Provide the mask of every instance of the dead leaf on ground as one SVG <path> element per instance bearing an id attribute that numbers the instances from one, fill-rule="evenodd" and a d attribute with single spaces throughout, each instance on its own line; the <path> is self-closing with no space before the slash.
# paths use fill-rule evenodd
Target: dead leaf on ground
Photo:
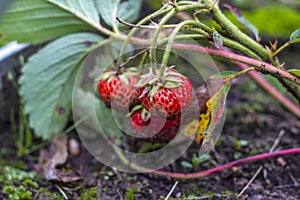
<path id="1" fill-rule="evenodd" d="M 67 145 L 68 139 L 66 135 L 62 135 L 64 136 L 57 137 L 53 139 L 51 144 L 48 150 L 43 149 L 40 153 L 39 167 L 43 172 L 44 176 L 46 180 L 56 181 L 60 181 L 65 183 L 70 182 L 76 181 L 82 179 L 82 177 L 78 175 L 74 174 L 69 174 L 63 171 L 57 169 L 56 167 L 61 166 L 66 163 L 68 156 L 68 150 Z"/>

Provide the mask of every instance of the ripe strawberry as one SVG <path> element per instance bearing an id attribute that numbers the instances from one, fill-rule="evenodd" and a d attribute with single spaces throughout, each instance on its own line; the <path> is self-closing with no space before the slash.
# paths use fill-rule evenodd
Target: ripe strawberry
<path id="1" fill-rule="evenodd" d="M 131 116 L 130 121 L 130 125 L 132 129 L 135 133 L 139 133 L 144 132 L 145 128 L 145 127 L 149 125 L 151 121 L 151 119 L 143 119 L 142 112 L 141 108 L 140 110 L 134 112 Z"/>
<path id="2" fill-rule="evenodd" d="M 161 122 L 165 120 L 163 117 L 159 116 L 153 116 L 149 119 L 146 121 L 143 120 L 142 112 L 143 111 L 139 110 L 135 112 L 134 112 L 130 120 L 130 125 L 133 131 L 134 132 L 144 138 L 145 141 L 160 142 L 168 142 L 172 140 L 176 135 L 178 131 L 180 124 L 180 118 L 178 119 L 167 119 L 162 125 Z M 158 130 L 159 127 L 163 127 L 162 128 Z"/>
<path id="3" fill-rule="evenodd" d="M 167 69 L 163 78 L 158 80 L 154 85 L 146 86 L 142 94 L 139 99 L 143 106 L 149 111 L 153 107 L 156 114 L 162 115 L 168 118 L 173 119 L 181 115 L 181 111 L 189 107 L 192 102 L 192 85 L 188 78 L 184 77 L 173 69 Z"/>
<path id="4" fill-rule="evenodd" d="M 109 71 L 104 73 L 100 79 L 97 84 L 98 91 L 101 98 L 108 107 L 111 107 L 112 101 L 117 108 L 126 108 L 138 102 L 138 97 L 141 93 L 141 89 L 134 86 L 134 85 L 139 79 L 139 78 L 135 73 L 127 72 L 124 73 L 119 75 L 114 71 Z"/>

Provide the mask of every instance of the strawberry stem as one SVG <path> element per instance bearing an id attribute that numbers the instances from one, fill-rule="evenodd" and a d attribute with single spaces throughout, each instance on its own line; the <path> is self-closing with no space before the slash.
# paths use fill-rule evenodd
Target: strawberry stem
<path id="1" fill-rule="evenodd" d="M 175 39 L 176 40 L 182 40 L 197 39 L 203 39 L 208 37 L 203 35 L 197 34 L 185 34 L 183 35 L 177 35 Z M 158 43 L 158 45 L 161 45 L 167 42 L 168 42 L 169 38 L 165 38 L 161 39 Z"/>
<path id="2" fill-rule="evenodd" d="M 287 42 L 274 52 L 272 56 L 273 58 L 278 55 L 281 51 L 287 47 L 292 44 L 299 43 L 300 43 L 300 38 L 297 39 L 292 41 L 289 41 Z"/>
<path id="3" fill-rule="evenodd" d="M 265 58 L 265 59 L 269 59 L 269 55 L 268 51 L 264 48 L 258 43 L 244 33 L 236 26 L 223 14 L 218 5 L 216 5 L 212 7 L 211 11 L 214 15 L 215 18 L 214 19 L 226 30 L 233 35 L 234 39 L 235 38 L 243 44 L 247 46 Z M 204 0 L 204 2 L 210 5 L 213 5 L 213 1 L 211 0 Z"/>
<path id="4" fill-rule="evenodd" d="M 168 13 L 168 14 L 164 16 L 158 25 L 158 26 L 153 35 L 152 44 L 151 42 L 150 59 L 150 63 L 153 70 L 152 70 L 155 75 L 157 72 L 156 61 L 157 63 L 156 56 L 156 52 L 157 42 L 159 34 L 160 33 L 162 29 L 164 24 L 172 17 L 177 13 L 177 10 L 175 9 L 174 9 Z"/>
<path id="5" fill-rule="evenodd" d="M 174 43 L 172 48 L 181 49 L 189 49 L 190 51 L 201 52 L 207 53 L 214 56 L 228 59 L 232 61 L 235 61 L 247 64 L 255 67 L 255 70 L 263 72 L 266 72 L 273 76 L 277 77 L 279 76 L 289 80 L 299 85 L 300 85 L 300 78 L 294 75 L 283 69 L 277 67 L 271 64 L 248 57 L 233 53 L 224 51 L 225 50 L 213 49 L 209 48 L 190 44 Z"/>
<path id="6" fill-rule="evenodd" d="M 113 14 L 112 18 L 114 19 L 118 18 L 117 17 L 118 7 L 119 6 L 121 2 L 121 0 L 117 0 L 116 5 L 117 5 L 114 10 L 113 11 L 112 16 Z M 120 32 L 116 22 L 116 20 L 113 20 L 112 23 L 112 28 L 115 33 L 119 33 Z"/>
<path id="7" fill-rule="evenodd" d="M 236 78 L 240 76 L 249 72 L 250 71 L 255 70 L 255 68 L 254 67 L 251 67 L 247 68 L 241 71 L 234 74 L 234 78 Z"/>
<path id="8" fill-rule="evenodd" d="M 163 77 L 163 74 L 167 65 L 173 44 L 176 37 L 176 36 L 180 30 L 181 29 L 185 26 L 188 25 L 194 25 L 199 26 L 199 22 L 192 20 L 188 20 L 190 21 L 184 21 L 179 24 L 178 25 L 173 31 L 169 38 L 169 40 L 167 44 L 162 62 L 161 69 L 159 74 L 159 78 Z M 206 36 L 209 37 L 209 34 L 204 31 L 203 30 L 202 36 Z"/>
<path id="9" fill-rule="evenodd" d="M 296 104 L 290 99 L 285 95 L 278 91 L 279 90 L 275 87 L 265 79 L 262 75 L 255 71 L 251 71 L 249 74 L 250 77 L 259 85 L 272 96 L 276 99 L 286 108 L 292 113 L 300 118 L 300 109 L 298 105 Z M 243 63 L 238 62 L 234 62 L 239 68 L 244 69 L 249 68 L 249 66 Z"/>
<path id="10" fill-rule="evenodd" d="M 157 42 L 159 35 L 159 34 L 163 28 L 163 27 L 168 20 L 172 17 L 179 12 L 187 10 L 196 9 L 196 8 L 201 9 L 207 9 L 207 5 L 201 4 L 202 3 L 197 3 L 195 4 L 183 6 L 173 5 L 174 8 L 167 14 L 163 17 L 158 25 L 158 26 L 153 35 L 153 38 L 151 43 L 150 58 L 150 63 L 154 73 L 156 74 L 156 47 L 158 42 Z M 177 28 L 178 27 L 174 28 L 177 29 Z M 160 70 L 163 71 L 165 70 Z M 162 73 L 161 71 L 160 73 Z"/>
<path id="11" fill-rule="evenodd" d="M 149 54 L 149 51 L 146 51 L 143 55 L 139 64 L 139 70 L 138 71 L 139 75 L 141 75 L 143 71 L 144 65 Z"/>
<path id="12" fill-rule="evenodd" d="M 138 25 L 142 25 L 146 23 L 152 19 L 156 17 L 164 14 L 170 11 L 173 8 L 168 8 L 168 4 L 165 4 L 162 8 L 152 14 L 147 16 L 141 20 L 137 23 L 137 27 L 132 28 L 130 32 L 129 32 L 125 41 L 124 42 L 122 47 L 120 51 L 120 55 L 122 55 L 123 55 L 129 42 L 130 42 L 131 38 L 135 33 L 138 29 Z M 117 64 L 120 64 L 122 61 L 122 57 L 119 58 Z"/>

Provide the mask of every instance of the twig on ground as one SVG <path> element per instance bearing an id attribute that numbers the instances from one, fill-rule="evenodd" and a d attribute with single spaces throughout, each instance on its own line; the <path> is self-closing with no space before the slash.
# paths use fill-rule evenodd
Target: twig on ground
<path id="1" fill-rule="evenodd" d="M 178 181 L 176 181 L 174 185 L 171 189 L 167 196 L 166 196 L 165 200 L 169 200 L 168 199 L 171 195 L 176 187 L 178 183 Z"/>
<path id="2" fill-rule="evenodd" d="M 299 184 L 295 177 L 289 172 L 288 171 L 289 176 L 293 182 L 295 186 L 296 185 L 300 185 Z"/>
<path id="3" fill-rule="evenodd" d="M 64 191 L 63 192 L 63 188 L 62 190 L 58 185 L 55 185 L 55 186 L 63 196 L 65 200 L 68 200 L 68 198 Z"/>
<path id="4" fill-rule="evenodd" d="M 118 188 L 117 191 L 116 189 L 118 196 L 119 194 L 120 200 L 123 200 L 123 198 Z"/>
<path id="5" fill-rule="evenodd" d="M 300 187 L 300 184 L 286 184 L 288 185 L 283 185 L 275 186 L 274 189 L 281 189 L 295 187 Z"/>

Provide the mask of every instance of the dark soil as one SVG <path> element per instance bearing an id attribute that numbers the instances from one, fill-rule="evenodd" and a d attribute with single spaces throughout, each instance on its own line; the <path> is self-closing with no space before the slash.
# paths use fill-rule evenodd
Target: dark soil
<path id="1" fill-rule="evenodd" d="M 82 193 L 85 189 L 96 188 L 97 199 L 139 199 L 164 199 L 178 180 L 178 184 L 170 196 L 175 199 L 236 199 L 237 194 L 241 191 L 253 176 L 259 167 L 263 167 L 262 171 L 242 195 L 240 199 L 300 199 L 300 170 L 299 165 L 300 155 L 287 156 L 251 163 L 236 167 L 203 178 L 192 180 L 180 180 L 149 174 L 135 174 L 119 172 L 103 165 L 90 155 L 82 144 L 79 156 L 71 156 L 62 168 L 75 171 L 82 176 L 83 180 L 71 183 L 47 182 L 42 177 L 37 179 L 41 187 L 45 187 L 53 194 L 60 193 L 56 186 L 60 186 L 70 199 L 82 199 Z M 221 136 L 217 144 L 215 151 L 210 153 L 210 159 L 199 166 L 197 170 L 199 171 L 215 167 L 237 159 L 269 151 L 281 131 L 286 133 L 276 149 L 285 149 L 300 146 L 300 121 L 290 114 L 245 76 L 235 82 L 228 96 L 226 122 Z M 16 157 L 15 139 L 18 135 L 12 135 L 10 120 L 1 121 L 0 143 L 1 147 L 1 164 L 18 166 L 21 161 L 27 170 L 34 170 L 37 163 L 38 151 L 20 158 Z M 181 160 L 191 162 L 192 152 L 197 152 L 199 147 L 194 143 L 183 157 L 163 170 L 188 173 L 194 171 L 180 166 Z M 6 79 L 3 85 L 7 88 L 10 84 Z M 7 199 L 6 195 L 0 193 L 0 199 Z M 78 139 L 76 133 L 72 133 L 69 137 L 74 137 Z M 43 199 L 39 193 L 35 199 Z M 18 105 L 17 99 L 14 103 L 16 109 Z M 10 92 L 15 99 L 15 93 Z"/>

